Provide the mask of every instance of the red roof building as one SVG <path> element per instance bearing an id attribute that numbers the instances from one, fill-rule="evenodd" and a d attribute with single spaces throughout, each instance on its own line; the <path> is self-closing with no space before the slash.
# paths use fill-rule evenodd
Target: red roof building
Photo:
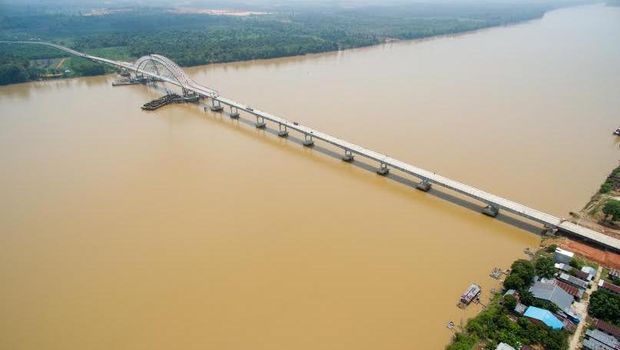
<path id="1" fill-rule="evenodd" d="M 608 323 L 604 321 L 597 319 L 593 319 L 592 324 L 593 326 L 603 332 L 616 337 L 620 339 L 620 328 L 614 325 Z"/>
<path id="2" fill-rule="evenodd" d="M 620 287 L 618 286 L 603 280 L 600 280 L 599 283 L 599 287 L 606 289 L 614 293 L 619 294 L 620 294 Z"/>

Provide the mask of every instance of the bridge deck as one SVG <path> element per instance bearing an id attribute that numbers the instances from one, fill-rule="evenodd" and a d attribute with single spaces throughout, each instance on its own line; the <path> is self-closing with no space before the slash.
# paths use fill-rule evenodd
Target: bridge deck
<path id="1" fill-rule="evenodd" d="M 568 233 L 599 244 L 620 252 L 620 240 L 561 219 L 554 216 L 462 183 L 445 177 L 365 148 L 311 128 L 291 122 L 287 120 L 259 110 L 251 109 L 248 106 L 218 95 L 215 90 L 191 81 L 186 85 L 182 84 L 175 80 L 136 68 L 132 63 L 120 62 L 85 54 L 56 44 L 37 42 L 12 42 L 17 43 L 39 44 L 51 46 L 77 56 L 140 73 L 176 85 L 205 97 L 211 98 L 221 103 L 244 111 L 250 114 L 283 126 L 355 154 L 377 162 L 386 166 L 448 189 L 514 214 L 551 227 L 555 227 Z"/>

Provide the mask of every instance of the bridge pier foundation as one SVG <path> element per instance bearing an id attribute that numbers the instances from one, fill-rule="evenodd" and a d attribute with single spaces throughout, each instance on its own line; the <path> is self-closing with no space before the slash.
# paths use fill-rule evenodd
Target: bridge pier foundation
<path id="1" fill-rule="evenodd" d="M 240 114 L 237 108 L 236 107 L 230 106 L 230 112 L 229 117 L 232 119 L 238 119 L 240 116 Z"/>
<path id="2" fill-rule="evenodd" d="M 388 175 L 390 171 L 386 163 L 381 163 L 379 169 L 375 172 L 379 175 L 383 176 L 387 176 Z"/>
<path id="3" fill-rule="evenodd" d="M 416 185 L 416 189 L 421 190 L 419 191 L 427 192 L 431 189 L 432 185 L 428 179 L 423 179 L 421 182 Z"/>
<path id="4" fill-rule="evenodd" d="M 285 138 L 288 137 L 289 134 L 286 125 L 284 125 L 280 123 L 279 126 L 278 136 L 281 137 Z"/>
<path id="5" fill-rule="evenodd" d="M 257 116 L 257 120 L 255 124 L 256 128 L 260 129 L 264 129 L 266 126 L 266 124 L 263 117 Z"/>
<path id="6" fill-rule="evenodd" d="M 211 108 L 210 106 L 211 111 L 216 112 L 221 112 L 223 109 L 223 107 L 218 100 L 214 99 L 212 99 L 212 103 Z"/>
<path id="7" fill-rule="evenodd" d="M 308 147 L 313 147 L 314 145 L 314 141 L 312 136 L 308 134 L 305 134 L 304 137 L 303 146 Z"/>
<path id="8" fill-rule="evenodd" d="M 497 217 L 497 216 L 499 213 L 499 208 L 490 204 L 486 206 L 482 211 L 483 214 L 492 217 Z"/>
<path id="9" fill-rule="evenodd" d="M 555 236 L 559 230 L 558 227 L 550 225 L 545 225 L 544 228 L 544 234 L 550 236 Z"/>
<path id="10" fill-rule="evenodd" d="M 354 157 L 351 151 L 346 149 L 345 148 L 344 156 L 340 159 L 345 162 L 349 162 L 349 163 L 354 161 Z"/>

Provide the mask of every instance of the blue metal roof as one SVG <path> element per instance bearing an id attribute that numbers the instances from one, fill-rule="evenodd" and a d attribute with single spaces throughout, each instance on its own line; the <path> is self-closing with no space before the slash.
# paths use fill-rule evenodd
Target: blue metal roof
<path id="1" fill-rule="evenodd" d="M 531 306 L 526 309 L 524 316 L 534 319 L 539 320 L 546 324 L 549 327 L 553 329 L 563 329 L 563 323 L 557 318 L 548 310 Z"/>

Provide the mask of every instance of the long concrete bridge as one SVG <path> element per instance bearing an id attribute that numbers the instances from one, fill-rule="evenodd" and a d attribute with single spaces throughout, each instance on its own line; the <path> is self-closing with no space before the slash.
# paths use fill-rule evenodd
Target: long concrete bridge
<path id="1" fill-rule="evenodd" d="M 386 176 L 392 169 L 417 178 L 421 181 L 415 186 L 418 190 L 429 191 L 434 184 L 484 203 L 482 213 L 494 217 L 502 210 L 543 225 L 550 231 L 560 231 L 597 244 L 605 248 L 620 252 L 620 240 L 510 200 L 484 191 L 415 166 L 311 128 L 259 110 L 219 95 L 217 91 L 194 81 L 177 65 L 166 57 L 156 54 L 144 56 L 133 63 L 116 61 L 86 54 L 52 43 L 26 41 L 11 42 L 0 41 L 0 43 L 25 44 L 34 44 L 50 46 L 82 58 L 116 67 L 139 76 L 169 83 L 181 87 L 186 94 L 195 94 L 211 103 L 210 109 L 214 111 L 222 111 L 226 105 L 230 110 L 229 117 L 239 119 L 241 111 L 256 118 L 256 128 L 266 128 L 266 120 L 278 127 L 278 136 L 287 137 L 292 130 L 304 137 L 303 146 L 312 147 L 315 141 L 322 141 L 342 150 L 343 154 L 342 161 L 352 162 L 357 155 L 377 163 L 377 174 Z"/>

